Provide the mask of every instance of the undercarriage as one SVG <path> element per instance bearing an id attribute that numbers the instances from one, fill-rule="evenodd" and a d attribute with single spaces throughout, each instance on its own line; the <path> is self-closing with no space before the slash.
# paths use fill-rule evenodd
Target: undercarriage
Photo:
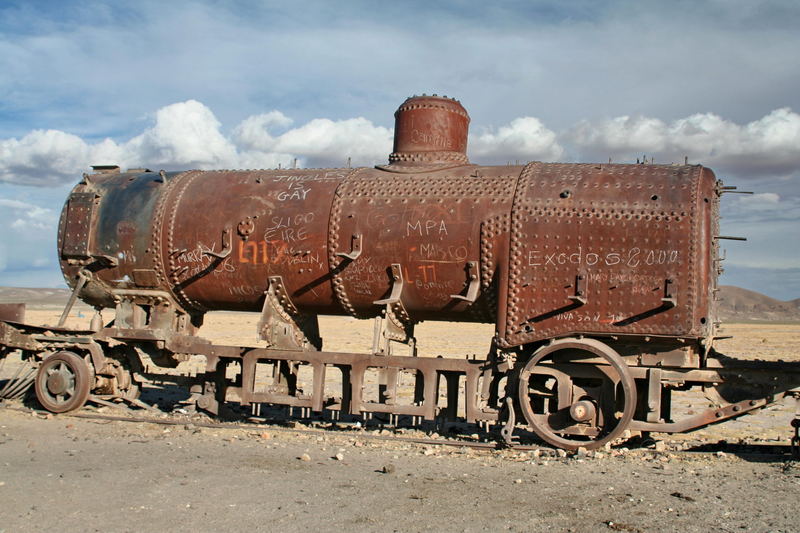
<path id="1" fill-rule="evenodd" d="M 569 450 L 598 448 L 636 432 L 682 433 L 742 416 L 791 396 L 800 397 L 800 363 L 736 360 L 687 339 L 574 335 L 504 351 L 491 341 L 485 357 L 445 358 L 420 354 L 411 329 L 400 333 L 385 316 L 376 319 L 371 352 L 363 353 L 327 352 L 301 340 L 318 331 L 315 324 L 299 327 L 288 321 L 279 322 L 266 311 L 260 327 L 263 337 L 268 334 L 267 348 L 216 344 L 201 338 L 190 320 L 173 320 L 174 328 L 157 328 L 147 319 L 153 315 L 135 306 L 122 308 L 107 326 L 95 316 L 87 329 L 33 326 L 24 322 L 24 307 L 4 306 L 0 324 L 0 353 L 3 361 L 16 352 L 23 362 L 0 388 L 0 398 L 20 397 L 32 387 L 41 406 L 54 413 L 78 410 L 87 402 L 148 408 L 138 397 L 142 387 L 149 383 L 171 383 L 186 388 L 182 406 L 216 415 L 228 404 L 240 404 L 256 413 L 266 406 L 282 406 L 303 417 L 322 417 L 336 421 L 380 419 L 383 424 L 402 425 L 460 422 L 498 430 L 499 438 L 508 445 L 532 439 Z M 679 409 L 682 396 L 701 393 L 706 403 L 702 410 Z M 795 419 L 793 445 L 799 443 Z"/>

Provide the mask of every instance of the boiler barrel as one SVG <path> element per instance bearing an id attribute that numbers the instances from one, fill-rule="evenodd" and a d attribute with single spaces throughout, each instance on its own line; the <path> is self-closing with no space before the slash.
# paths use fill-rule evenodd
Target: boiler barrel
<path id="1" fill-rule="evenodd" d="M 469 167 L 403 176 L 371 168 L 345 169 L 251 171 L 195 171 L 161 176 L 154 173 L 89 177 L 89 183 L 78 185 L 64 209 L 61 240 L 62 264 L 67 280 L 73 280 L 86 257 L 109 257 L 117 265 L 98 269 L 83 295 L 98 305 L 112 305 L 108 289 L 168 291 L 188 310 L 260 310 L 270 277 L 279 275 L 293 305 L 306 314 L 350 314 L 363 317 L 378 315 L 384 307 L 377 303 L 399 290 L 404 307 L 414 319 L 451 319 L 493 321 L 495 300 L 484 297 L 473 306 L 465 300 L 472 284 L 487 289 L 495 279 L 502 244 L 500 226 L 509 218 L 515 184 L 521 167 Z"/>

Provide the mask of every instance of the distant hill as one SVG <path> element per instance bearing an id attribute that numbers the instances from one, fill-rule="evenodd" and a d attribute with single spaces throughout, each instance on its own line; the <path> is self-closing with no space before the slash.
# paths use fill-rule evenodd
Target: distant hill
<path id="1" fill-rule="evenodd" d="M 725 322 L 800 322 L 800 298 L 789 301 L 781 301 L 753 291 L 733 286 L 720 286 L 720 318 Z M 63 307 L 70 295 L 70 290 L 64 289 L 0 287 L 0 303 L 26 303 L 32 307 Z"/>
<path id="2" fill-rule="evenodd" d="M 733 286 L 721 286 L 720 296 L 721 300 L 719 310 L 721 319 L 726 322 L 746 321 L 769 322 L 800 322 L 800 298 L 789 301 L 783 301 L 775 299 L 757 292 Z"/>
<path id="3" fill-rule="evenodd" d="M 48 307 L 55 306 L 59 306 L 63 307 L 66 303 L 71 293 L 68 289 L 40 288 L 30 288 L 4 287 L 0 286 L 0 303 L 25 303 L 31 306 L 44 306 Z"/>

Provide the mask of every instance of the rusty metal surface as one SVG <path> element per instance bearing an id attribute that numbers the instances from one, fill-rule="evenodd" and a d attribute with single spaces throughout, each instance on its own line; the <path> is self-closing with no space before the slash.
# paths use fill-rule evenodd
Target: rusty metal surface
<path id="1" fill-rule="evenodd" d="M 395 114 L 395 131 L 393 152 L 389 156 L 390 165 L 380 168 L 394 172 L 411 172 L 426 168 L 460 166 L 470 164 L 466 154 L 468 126 L 470 119 L 466 111 L 458 101 L 435 95 L 424 96 L 408 98 L 398 109 Z"/>
<path id="2" fill-rule="evenodd" d="M 159 289 L 171 294 L 175 304 L 193 314 L 218 309 L 257 311 L 261 307 L 269 276 L 282 276 L 292 304 L 304 314 L 349 314 L 364 318 L 378 315 L 383 307 L 375 304 L 392 291 L 391 264 L 400 264 L 405 282 L 401 300 L 411 322 L 434 319 L 493 321 L 499 314 L 501 339 L 507 345 L 516 345 L 575 332 L 670 335 L 700 338 L 708 334 L 712 321 L 710 299 L 712 237 L 709 224 L 715 199 L 713 173 L 701 167 L 633 165 L 564 165 L 533 163 L 525 167 L 461 167 L 399 175 L 375 169 L 341 169 L 265 171 L 196 171 L 167 177 L 165 184 L 157 174 L 124 175 L 92 185 L 100 200 L 94 247 L 86 257 L 111 257 L 117 264 L 107 267 L 92 259 L 78 265 L 71 254 L 63 254 L 64 272 L 71 281 L 83 267 L 95 271 L 83 298 L 106 306 L 118 291 Z M 478 265 L 478 285 L 472 288 L 471 264 Z M 465 297 L 471 288 L 477 289 L 474 302 Z M 220 203 L 219 194 L 236 201 Z"/>
<path id="3" fill-rule="evenodd" d="M 508 214 L 516 181 L 516 169 L 503 167 L 461 167 L 434 173 L 397 176 L 370 170 L 361 171 L 342 184 L 337 192 L 331 219 L 331 243 L 329 253 L 337 295 L 343 307 L 354 316 L 367 317 L 375 315 L 381 310 L 373 304 L 388 292 L 388 268 L 393 262 L 401 265 L 406 284 L 402 294 L 403 304 L 414 320 L 478 319 L 490 322 L 494 314 L 488 294 L 497 265 L 505 259 L 480 250 L 483 244 L 490 249 L 500 240 L 501 235 L 481 236 L 481 229 L 488 221 Z M 481 298 L 473 305 L 452 295 L 465 295 L 469 285 L 469 261 L 478 262 L 483 273 Z M 348 250 L 352 235 L 362 235 L 362 255 L 353 262 L 335 255 L 337 251 Z"/>
<path id="4" fill-rule="evenodd" d="M 282 276 L 292 304 L 304 314 L 350 314 L 360 317 L 376 316 L 383 308 L 375 303 L 392 291 L 391 264 L 400 264 L 405 281 L 401 300 L 411 322 L 431 319 L 492 321 L 499 313 L 502 341 L 511 346 L 575 332 L 671 335 L 698 338 L 708 334 L 713 318 L 710 314 L 711 203 L 703 202 L 713 194 L 713 173 L 698 167 L 560 165 L 533 163 L 519 175 L 520 167 L 466 167 L 398 176 L 375 169 L 303 171 L 196 171 L 170 177 L 165 185 L 156 174 L 126 175 L 93 186 L 100 197 L 95 247 L 87 256 L 115 258 L 111 268 L 92 262 L 80 266 L 66 253 L 62 263 L 68 279 L 87 266 L 95 275 L 84 297 L 101 294 L 98 303 L 107 303 L 118 290 L 162 290 L 171 294 L 178 306 L 194 314 L 216 309 L 258 311 L 270 276 Z M 479 265 L 479 288 L 472 303 L 466 298 L 474 273 L 469 264 Z M 210 191 L 217 191 L 239 201 L 221 203 Z"/>
<path id="5" fill-rule="evenodd" d="M 520 406 L 528 423 L 545 442 L 567 449 L 576 449 L 581 446 L 599 447 L 618 438 L 632 421 L 637 404 L 636 386 L 627 365 L 620 355 L 608 346 L 594 339 L 567 338 L 558 340 L 536 351 L 520 372 L 519 383 L 519 396 Z M 575 363 L 561 355 L 568 352 L 580 355 L 588 353 L 603 360 L 602 364 L 594 365 Z"/>
<path id="6" fill-rule="evenodd" d="M 558 164 L 530 163 L 522 173 L 513 206 L 507 317 L 503 328 L 507 343 L 516 345 L 559 336 L 576 331 L 591 333 L 624 333 L 700 337 L 706 335 L 715 317 L 709 316 L 708 285 L 713 237 L 708 223 L 716 197 L 714 173 L 699 166 Z"/>
<path id="7" fill-rule="evenodd" d="M 456 419 L 503 426 L 502 437 L 513 443 L 518 420 L 558 447 L 597 447 L 630 429 L 645 431 L 684 431 L 760 409 L 799 384 L 800 369 L 765 365 L 749 367 L 716 355 L 711 348 L 715 331 L 719 181 L 703 166 L 563 164 L 533 162 L 526 165 L 482 166 L 470 164 L 466 154 L 469 116 L 458 101 L 433 95 L 407 99 L 396 112 L 395 143 L 387 165 L 370 168 L 231 170 L 173 172 L 100 168 L 76 185 L 62 210 L 58 239 L 62 270 L 75 296 L 96 307 L 113 308 L 114 321 L 106 324 L 97 313 L 86 331 L 11 326 L 0 307 L 0 354 L 16 347 L 31 351 L 40 363 L 67 349 L 78 358 L 62 356 L 49 366 L 63 378 L 39 377 L 39 399 L 52 410 L 71 409 L 86 401 L 135 403 L 139 384 L 166 376 L 190 387 L 192 406 L 217 414 L 224 401 L 276 404 L 339 416 L 368 417 L 375 413 L 414 420 Z M 426 320 L 495 323 L 496 334 L 485 357 L 460 360 L 418 356 L 413 324 Z M 320 313 L 377 319 L 371 353 L 323 352 L 316 319 Z M 205 313 L 216 310 L 258 311 L 260 348 L 216 345 L 197 336 Z M 715 406 L 682 420 L 671 420 L 671 391 L 689 387 L 701 388 Z M 205 371 L 194 375 L 173 375 L 192 354 L 205 356 Z M 81 360 L 89 363 L 95 379 L 89 391 Z M 65 389 L 66 377 L 82 386 Z"/>

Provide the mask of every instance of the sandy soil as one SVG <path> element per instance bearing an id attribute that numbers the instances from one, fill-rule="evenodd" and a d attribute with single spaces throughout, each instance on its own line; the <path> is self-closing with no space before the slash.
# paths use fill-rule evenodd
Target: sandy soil
<path id="1" fill-rule="evenodd" d="M 209 530 L 252 528 L 263 530 L 454 531 L 506 530 L 515 531 L 800 531 L 800 465 L 783 457 L 675 452 L 689 443 L 775 439 L 785 444 L 795 405 L 787 404 L 682 437 L 666 437 L 665 451 L 638 449 L 579 457 L 507 451 L 483 452 L 460 448 L 443 449 L 370 440 L 366 429 L 314 435 L 298 434 L 276 428 L 223 430 L 199 428 L 190 422 L 171 428 L 149 424 L 96 421 L 64 416 L 37 416 L 0 408 L 0 532 L 57 529 L 67 531 Z M 729 325 L 726 332 L 736 337 L 720 342 L 719 349 L 729 355 L 744 358 L 800 360 L 800 326 Z M 417 330 L 421 355 L 485 354 L 492 331 L 491 326 L 424 323 Z M 321 325 L 328 350 L 365 352 L 371 343 L 372 324 L 343 318 L 324 318 Z M 208 319 L 204 335 L 220 343 L 255 343 L 255 316 L 223 312 Z M 55 323 L 58 310 L 28 312 L 29 322 Z M 87 313 L 76 320 L 85 325 L 91 317 Z"/>
<path id="2" fill-rule="evenodd" d="M 728 454 L 716 456 L 631 451 L 617 456 L 546 458 L 527 453 L 432 449 L 417 445 L 370 442 L 360 433 L 313 436 L 268 430 L 209 430 L 188 425 L 166 428 L 150 424 L 92 421 L 60 416 L 45 419 L 0 409 L 0 505 L 3 531 L 57 530 L 62 531 L 207 531 L 252 529 L 271 531 L 472 531 L 495 530 L 522 531 L 797 531 L 800 525 L 796 507 L 800 493 L 800 468 L 796 462 L 754 461 Z"/>

